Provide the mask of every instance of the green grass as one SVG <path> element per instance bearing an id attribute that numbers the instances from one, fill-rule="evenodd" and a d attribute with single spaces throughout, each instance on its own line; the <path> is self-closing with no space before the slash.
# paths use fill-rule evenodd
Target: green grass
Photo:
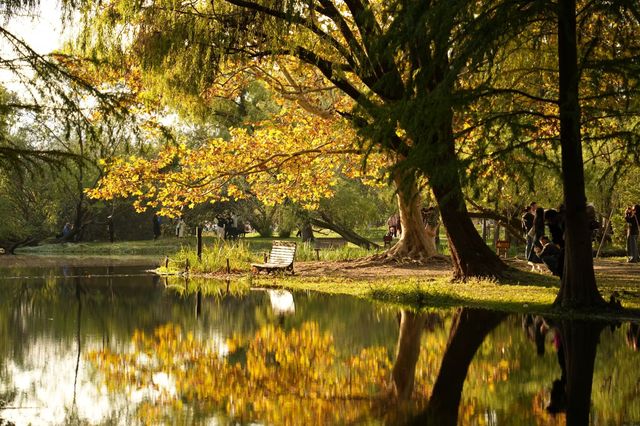
<path id="1" fill-rule="evenodd" d="M 102 255 L 106 256 L 123 255 L 170 255 L 179 251 L 184 247 L 195 247 L 195 237 L 182 239 L 172 238 L 162 238 L 158 240 L 118 241 L 113 243 L 105 242 L 90 242 L 47 244 L 31 247 L 26 247 L 20 248 L 17 252 L 18 254 L 79 255 Z M 210 238 L 210 243 L 214 239 Z"/>
<path id="2" fill-rule="evenodd" d="M 625 308 L 623 312 L 581 312 L 560 311 L 552 306 L 559 289 L 559 282 L 556 277 L 521 271 L 510 271 L 499 281 L 488 279 L 476 279 L 464 283 L 452 281 L 449 277 L 437 276 L 429 277 L 399 278 L 368 280 L 328 277 L 317 278 L 288 276 L 270 277 L 251 277 L 251 286 L 274 287 L 300 291 L 315 291 L 332 294 L 346 294 L 375 301 L 394 304 L 414 309 L 461 307 L 483 308 L 515 313 L 537 313 L 552 316 L 609 320 L 636 319 L 640 318 L 640 291 L 622 290 L 618 283 L 613 285 L 605 280 L 599 285 L 602 295 L 607 299 L 612 292 L 616 291 Z"/>
<path id="3" fill-rule="evenodd" d="M 298 261 L 313 261 L 317 260 L 324 261 L 338 261 L 356 259 L 372 255 L 376 251 L 372 251 L 353 245 L 349 244 L 342 247 L 332 248 L 323 248 L 316 252 L 313 245 L 307 244 L 299 244 L 296 250 L 296 255 L 295 259 Z"/>

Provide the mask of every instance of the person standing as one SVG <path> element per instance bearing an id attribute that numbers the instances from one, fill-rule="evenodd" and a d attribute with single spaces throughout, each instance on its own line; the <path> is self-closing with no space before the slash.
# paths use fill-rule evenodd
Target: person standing
<path id="1" fill-rule="evenodd" d="M 525 259 L 529 259 L 531 251 L 533 250 L 534 242 L 534 237 L 529 235 L 529 231 L 530 232 L 534 224 L 534 213 L 537 206 L 537 202 L 531 202 L 529 206 L 527 206 L 525 211 L 522 216 L 522 228 L 525 234 L 526 243 L 525 252 Z"/>
<path id="2" fill-rule="evenodd" d="M 177 227 L 177 237 L 179 238 L 183 238 L 185 234 L 186 230 L 186 222 L 185 222 L 183 217 L 180 217 Z"/>
<path id="3" fill-rule="evenodd" d="M 541 207 L 537 207 L 535 211 L 534 223 L 531 229 L 528 234 L 529 236 L 533 236 L 534 240 L 533 243 L 535 248 L 542 249 L 542 245 L 539 241 L 544 234 L 545 227 L 544 216 L 544 209 Z M 542 263 L 542 261 L 533 249 L 529 254 L 528 261 L 535 263 Z"/>
<path id="4" fill-rule="evenodd" d="M 636 263 L 640 261 L 640 257 L 638 253 L 638 248 L 637 243 L 639 231 L 638 215 L 640 212 L 640 205 L 636 204 L 634 207 L 629 206 L 625 213 L 625 220 L 627 223 L 627 247 L 628 263 Z"/>

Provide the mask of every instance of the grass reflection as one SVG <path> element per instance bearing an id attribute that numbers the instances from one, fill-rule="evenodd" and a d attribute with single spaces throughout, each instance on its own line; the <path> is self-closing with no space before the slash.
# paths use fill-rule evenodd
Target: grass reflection
<path id="1" fill-rule="evenodd" d="M 178 276 L 165 276 L 163 278 L 165 287 L 170 290 L 175 292 L 182 296 L 195 295 L 199 294 L 206 297 L 212 297 L 218 299 L 228 296 L 239 297 L 245 296 L 251 289 L 249 279 L 227 280 L 219 280 L 207 278 L 190 278 Z"/>

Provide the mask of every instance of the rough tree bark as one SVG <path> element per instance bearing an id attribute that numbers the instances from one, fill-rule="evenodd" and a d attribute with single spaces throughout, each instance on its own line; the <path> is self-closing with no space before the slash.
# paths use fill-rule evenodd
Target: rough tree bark
<path id="1" fill-rule="evenodd" d="M 414 177 L 408 173 L 396 172 L 394 179 L 398 193 L 397 198 L 402 232 L 400 238 L 396 244 L 386 252 L 386 257 L 394 259 L 399 259 L 408 258 L 419 261 L 438 256 L 435 240 L 435 235 L 436 229 L 424 226 L 421 213 L 422 201 L 419 189 Z"/>
<path id="2" fill-rule="evenodd" d="M 312 225 L 310 221 L 305 221 L 300 228 L 302 242 L 311 242 L 315 241 L 315 237 L 314 237 Z"/>
<path id="3" fill-rule="evenodd" d="M 438 203 L 443 223 L 447 234 L 453 265 L 454 278 L 461 280 L 474 276 L 493 277 L 500 276 L 507 267 L 500 259 L 493 250 L 489 248 L 477 231 L 468 213 L 459 181 L 452 180 L 447 183 L 443 181 L 432 183 L 432 189 Z"/>
<path id="4" fill-rule="evenodd" d="M 453 110 L 442 109 L 443 118 L 437 134 L 425 136 L 417 133 L 413 135 L 418 144 L 426 147 L 418 166 L 427 178 L 437 202 L 447 235 L 453 266 L 454 279 L 465 281 L 469 277 L 477 276 L 484 277 L 499 277 L 507 267 L 500 259 L 495 252 L 488 247 L 476 229 L 469 215 L 465 202 L 460 177 L 461 167 L 455 151 L 455 139 L 453 135 Z M 435 89 L 437 84 L 433 83 Z"/>
<path id="5" fill-rule="evenodd" d="M 593 266 L 591 241 L 588 224 L 580 127 L 579 82 L 580 76 L 577 59 L 576 22 L 576 0 L 559 0 L 557 5 L 558 25 L 559 96 L 560 136 L 562 159 L 563 185 L 566 214 L 564 271 L 559 292 L 554 305 L 564 308 L 581 308 L 605 305 L 596 284 Z"/>

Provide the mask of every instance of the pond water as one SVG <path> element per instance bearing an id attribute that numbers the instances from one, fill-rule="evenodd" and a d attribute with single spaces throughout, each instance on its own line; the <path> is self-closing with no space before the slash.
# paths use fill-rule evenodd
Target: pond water
<path id="1" fill-rule="evenodd" d="M 42 269 L 4 269 L 0 278 L 0 425 L 117 424 L 459 424 L 518 425 L 564 424 L 568 415 L 577 423 L 640 424 L 640 361 L 638 324 L 604 324 L 561 321 L 471 309 L 428 310 L 419 314 L 350 297 L 251 289 L 247 283 L 218 283 L 160 279 L 137 267 L 71 267 Z"/>

